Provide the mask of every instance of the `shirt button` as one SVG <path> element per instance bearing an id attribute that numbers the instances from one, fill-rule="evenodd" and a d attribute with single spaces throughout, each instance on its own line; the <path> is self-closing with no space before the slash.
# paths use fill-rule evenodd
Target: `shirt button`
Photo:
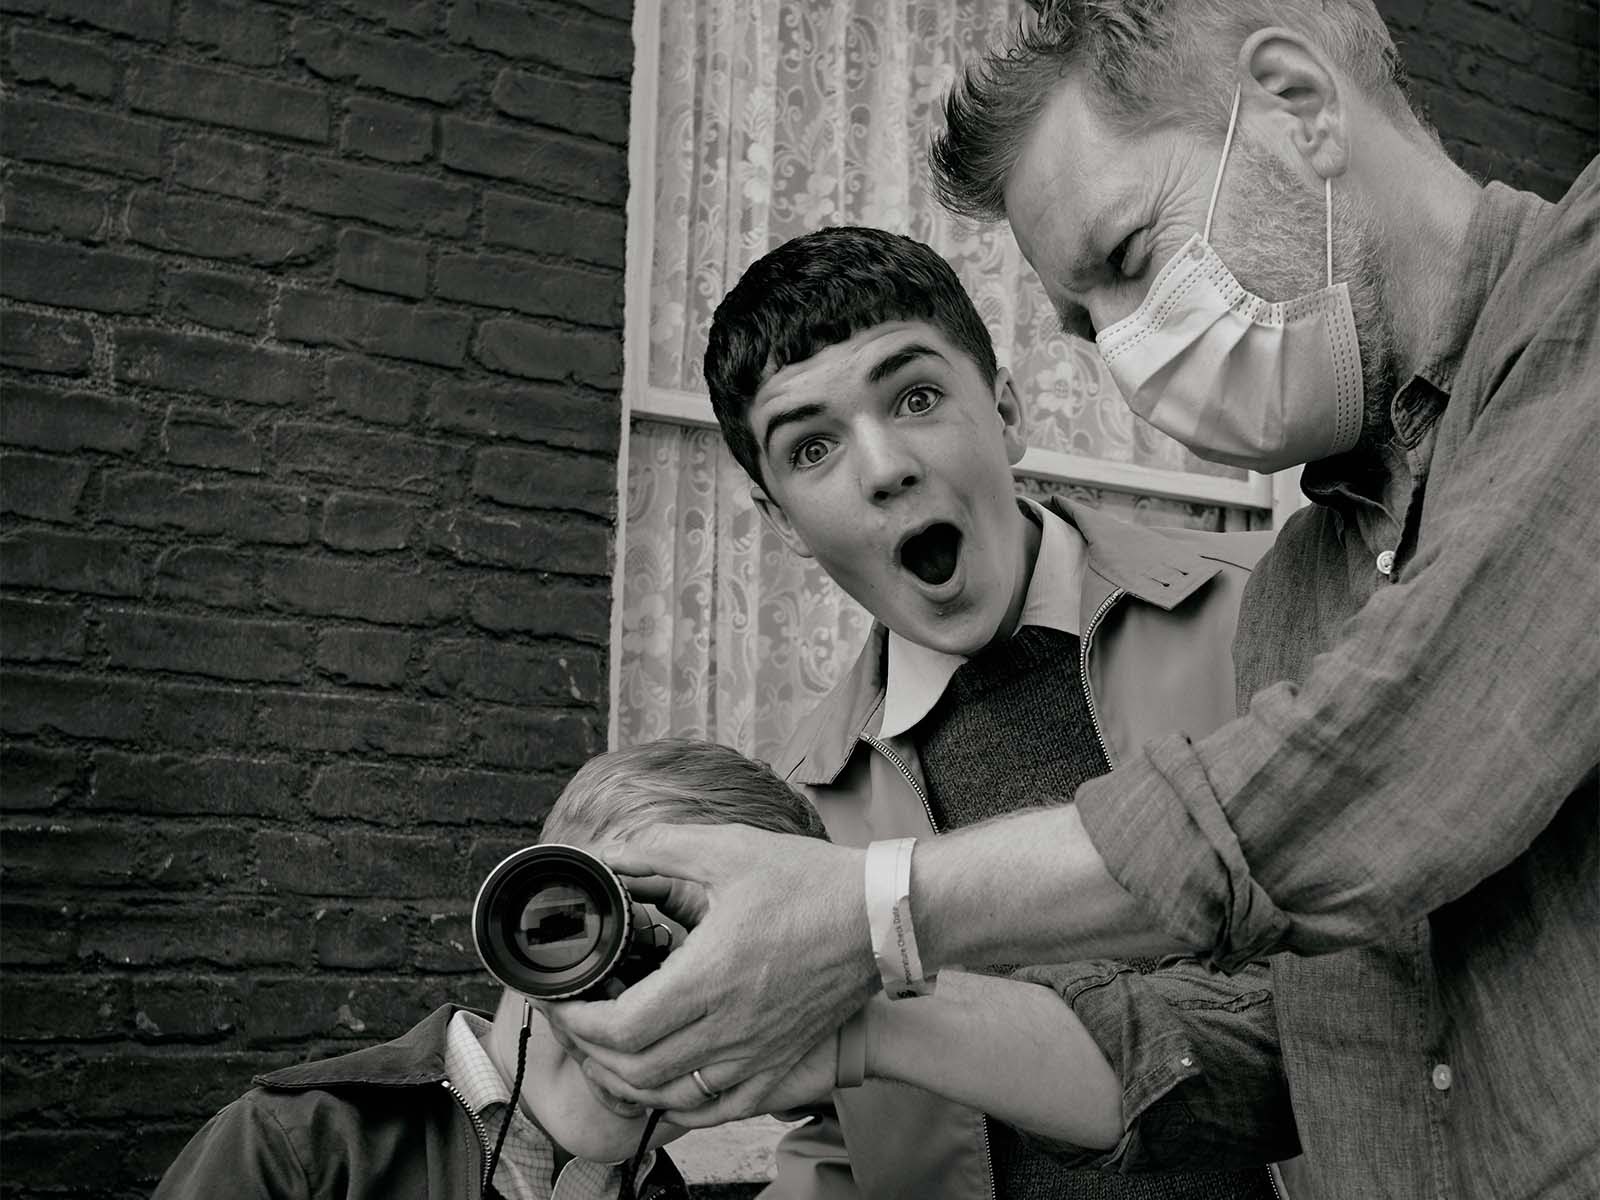
<path id="1" fill-rule="evenodd" d="M 1453 1073 L 1451 1068 L 1448 1064 L 1440 1063 L 1433 1068 L 1431 1075 L 1432 1086 L 1439 1091 L 1446 1091 L 1451 1088 L 1453 1081 Z"/>
<path id="2" fill-rule="evenodd" d="M 1378 554 L 1376 560 L 1376 568 L 1383 576 L 1389 576 L 1393 569 L 1395 558 L 1395 551 L 1386 549 Z"/>

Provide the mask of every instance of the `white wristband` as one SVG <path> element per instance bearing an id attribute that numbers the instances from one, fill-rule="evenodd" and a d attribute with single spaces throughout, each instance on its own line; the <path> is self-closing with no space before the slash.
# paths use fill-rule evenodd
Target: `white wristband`
<path id="1" fill-rule="evenodd" d="M 865 900 L 873 951 L 886 996 L 892 1000 L 932 994 L 936 979 L 924 976 L 913 929 L 911 909 L 911 861 L 915 837 L 871 842 L 865 858 Z"/>

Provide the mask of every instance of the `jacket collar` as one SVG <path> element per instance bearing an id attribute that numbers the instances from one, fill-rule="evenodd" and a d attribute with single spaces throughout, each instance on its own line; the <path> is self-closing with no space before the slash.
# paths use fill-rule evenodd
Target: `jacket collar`
<path id="1" fill-rule="evenodd" d="M 445 1053 L 449 1021 L 460 1006 L 445 1003 L 400 1038 L 333 1058 L 294 1065 L 254 1077 L 253 1082 L 261 1086 L 298 1090 L 354 1085 L 405 1086 L 438 1083 L 446 1078 Z"/>
<path id="2" fill-rule="evenodd" d="M 1157 530 L 1125 522 L 1059 496 L 1050 499 L 1049 508 L 1076 527 L 1086 542 L 1086 560 L 1080 609 L 1085 628 L 1108 598 L 1121 591 L 1164 610 L 1174 610 L 1220 571 L 1220 566 Z M 852 667 L 807 722 L 786 762 L 794 765 L 779 772 L 800 785 L 820 786 L 832 783 L 847 764 L 861 736 L 873 733 L 880 723 L 886 682 L 886 627 L 875 621 L 865 646 Z"/>

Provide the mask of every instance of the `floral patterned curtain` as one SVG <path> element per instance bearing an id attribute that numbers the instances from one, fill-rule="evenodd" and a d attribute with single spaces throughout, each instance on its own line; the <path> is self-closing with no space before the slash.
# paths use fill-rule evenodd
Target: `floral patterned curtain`
<path id="1" fill-rule="evenodd" d="M 1083 455 L 1201 474 L 1240 475 L 1198 459 L 1130 414 L 1089 343 L 1061 335 L 1042 289 L 1004 226 L 973 227 L 940 209 L 928 184 L 926 148 L 941 124 L 942 102 L 958 63 L 1008 32 L 1027 10 L 1018 0 L 674 0 L 661 6 L 648 385 L 675 391 L 704 392 L 699 370 L 714 306 L 750 263 L 788 238 L 834 223 L 874 225 L 909 234 L 936 247 L 956 267 L 995 339 L 998 356 L 1018 380 L 1030 445 Z M 618 723 L 622 745 L 670 735 L 708 737 L 769 759 L 803 715 L 848 667 L 866 636 L 869 619 L 813 566 L 793 558 L 762 526 L 748 498 L 748 482 L 711 430 L 640 419 L 631 430 L 628 486 Z M 1252 513 L 1070 488 L 1074 495 L 1156 523 L 1244 529 L 1257 519 Z M 1025 479 L 1028 492 L 1060 490 Z"/>

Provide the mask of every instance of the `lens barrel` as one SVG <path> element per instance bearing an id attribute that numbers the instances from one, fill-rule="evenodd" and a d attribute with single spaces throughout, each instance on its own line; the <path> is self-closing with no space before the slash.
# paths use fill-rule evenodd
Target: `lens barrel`
<path id="1" fill-rule="evenodd" d="M 579 848 L 560 844 L 541 844 L 518 850 L 498 864 L 483 883 L 474 904 L 472 927 L 476 948 L 487 969 L 502 984 L 532 998 L 552 1000 L 574 997 L 602 984 L 615 973 L 632 940 L 632 903 L 620 880 L 603 862 Z"/>

